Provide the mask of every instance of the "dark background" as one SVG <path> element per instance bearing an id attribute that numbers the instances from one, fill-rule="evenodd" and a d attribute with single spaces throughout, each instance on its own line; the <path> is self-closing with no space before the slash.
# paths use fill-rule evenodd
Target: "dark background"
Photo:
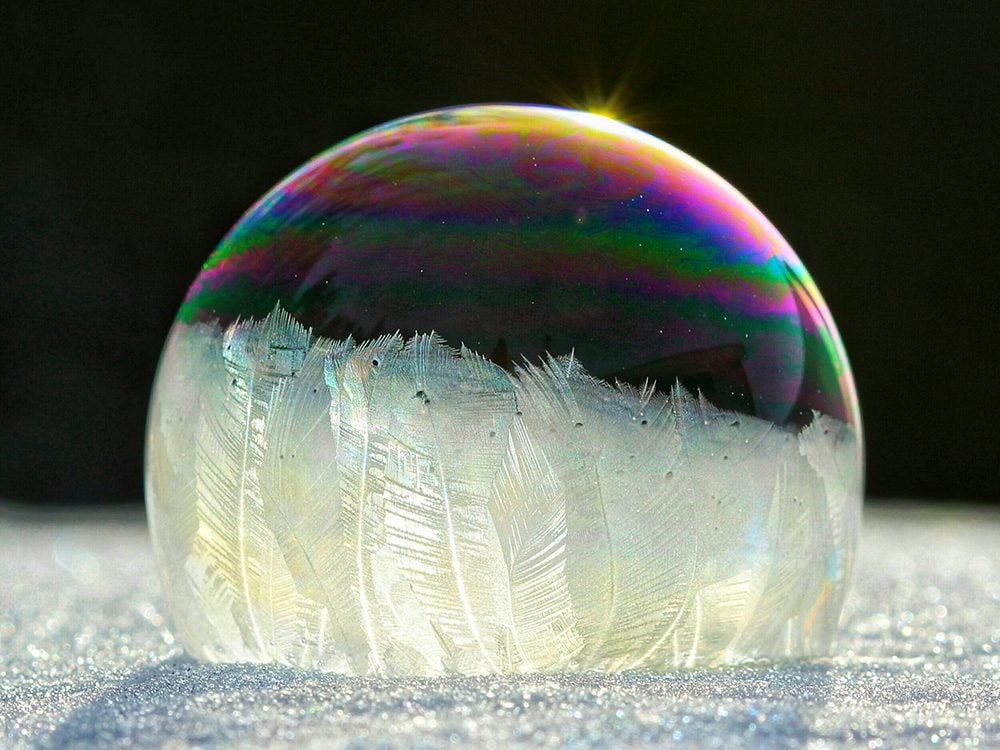
<path id="1" fill-rule="evenodd" d="M 423 109 L 479 101 L 586 103 L 618 93 L 625 116 L 718 170 L 768 215 L 802 257 L 833 309 L 855 369 L 866 427 L 869 495 L 997 501 L 1000 476 L 1000 341 L 998 156 L 1000 25 L 994 5 L 879 2 L 844 10 L 817 4 L 505 2 L 485 4 L 367 3 L 202 4 L 80 2 L 55 12 L 30 3 L 8 3 L 0 23 L 0 496 L 32 503 L 140 502 L 145 408 L 158 353 L 186 287 L 223 233 L 264 190 L 312 155 L 362 128 Z"/>

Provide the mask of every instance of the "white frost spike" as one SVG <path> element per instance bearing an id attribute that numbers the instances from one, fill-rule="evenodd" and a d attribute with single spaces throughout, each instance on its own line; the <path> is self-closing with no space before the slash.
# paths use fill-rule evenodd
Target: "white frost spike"
<path id="1" fill-rule="evenodd" d="M 192 546 L 199 526 L 197 493 L 196 440 L 201 428 L 202 415 L 212 389 L 205 386 L 212 383 L 224 383 L 226 377 L 222 355 L 222 333 L 217 326 L 199 325 L 173 329 L 167 342 L 160 367 L 169 377 L 160 378 L 157 385 L 157 397 L 152 401 L 146 451 L 148 514 L 151 533 L 158 543 L 154 547 L 161 571 L 173 571 L 173 575 L 163 577 L 163 593 L 174 615 L 173 625 L 183 641 L 199 655 L 208 657 L 209 639 L 205 637 L 216 629 L 209 618 L 215 611 L 200 605 L 202 593 L 183 572 L 192 556 Z M 191 606 L 192 601 L 199 602 L 199 606 Z"/>
<path id="2" fill-rule="evenodd" d="M 775 479 L 767 526 L 768 551 L 759 557 L 762 569 L 755 577 L 756 593 L 754 605 L 745 607 L 739 640 L 730 647 L 751 654 L 763 644 L 784 643 L 789 623 L 799 640 L 811 636 L 813 610 L 830 592 L 824 591 L 827 562 L 825 556 L 831 549 L 829 529 L 822 521 L 829 514 L 823 483 L 800 454 L 793 450 L 789 454 Z M 802 643 L 788 643 L 786 656 L 802 651 Z M 769 615 L 783 610 L 786 615 L 785 621 Z"/>
<path id="3" fill-rule="evenodd" d="M 748 612 L 752 610 L 759 594 L 773 540 L 769 537 L 767 524 L 777 473 L 795 440 L 786 430 L 776 430 L 770 422 L 717 410 L 700 394 L 696 399 L 675 388 L 673 397 L 687 462 L 681 478 L 691 484 L 692 526 L 701 546 L 698 564 L 699 619 L 693 608 L 688 608 L 682 629 L 694 642 L 692 652 L 699 660 L 703 654 L 724 653 L 735 661 L 734 643 L 739 639 Z"/>
<path id="4" fill-rule="evenodd" d="M 612 386 L 588 375 L 574 356 L 523 365 L 513 375 L 465 348 L 458 353 L 433 334 L 406 339 L 397 334 L 362 343 L 319 340 L 278 308 L 261 322 L 238 322 L 224 330 L 202 324 L 176 327 L 165 351 L 151 411 L 147 457 L 150 524 L 175 625 L 188 648 L 211 660 L 265 660 L 359 674 L 404 675 L 567 669 L 625 669 L 727 664 L 760 657 L 822 654 L 832 638 L 851 560 L 861 460 L 852 427 L 820 414 L 800 432 L 720 409 L 675 385 L 664 395 L 653 384 Z"/>
<path id="5" fill-rule="evenodd" d="M 509 658 L 510 670 L 531 671 L 552 668 L 575 656 L 585 644 L 579 632 L 568 586 L 566 546 L 567 540 L 566 514 L 569 486 L 557 456 L 549 457 L 542 448 L 534 443 L 523 418 L 519 416 L 514 421 L 509 434 L 506 455 L 495 480 L 490 506 L 492 517 L 500 538 L 509 582 L 512 645 Z M 521 391 L 522 403 L 528 402 L 525 392 Z"/>
<path id="6" fill-rule="evenodd" d="M 320 665 L 341 665 L 359 670 L 358 655 L 365 653 L 357 609 L 350 594 L 350 565 L 341 510 L 341 495 L 337 461 L 337 432 L 331 431 L 330 412 L 331 399 L 324 377 L 324 363 L 331 349 L 331 342 L 321 339 L 312 344 L 297 373 L 281 380 L 274 397 L 275 406 L 265 427 L 264 438 L 266 448 L 260 471 L 264 519 L 273 533 L 300 598 L 300 621 L 306 625 L 281 634 L 280 651 L 296 654 L 296 662 Z M 311 635 L 302 641 L 303 632 Z"/>
<path id="7" fill-rule="evenodd" d="M 825 632 L 835 629 L 848 584 L 847 576 L 853 568 L 856 542 L 860 525 L 860 507 L 856 501 L 863 491 L 862 448 L 851 426 L 823 414 L 814 413 L 812 423 L 803 430 L 799 439 L 799 450 L 821 480 L 827 500 L 828 517 L 824 523 L 829 526 L 829 545 L 826 566 L 831 576 L 825 598 L 829 603 L 812 614 L 820 623 L 815 629 L 818 639 Z"/>
<path id="8" fill-rule="evenodd" d="M 612 388 L 586 375 L 581 368 L 550 360 L 547 366 L 549 381 L 568 389 L 578 409 L 573 428 L 583 446 L 596 491 L 592 493 L 607 528 L 612 581 L 611 596 L 603 629 L 589 644 L 591 655 L 603 669 L 616 669 L 654 664 L 694 593 L 692 586 L 698 554 L 690 534 L 693 506 L 684 478 L 685 459 L 682 440 L 666 399 L 622 385 Z"/>
<path id="9" fill-rule="evenodd" d="M 563 486 L 562 495 L 566 527 L 566 584 L 572 606 L 568 613 L 583 642 L 582 653 L 574 656 L 584 664 L 593 663 L 594 653 L 609 633 L 619 584 L 606 504 L 607 489 L 602 483 L 597 468 L 598 455 L 594 453 L 592 444 L 581 431 L 587 418 L 567 376 L 567 372 L 580 384 L 590 385 L 600 399 L 611 391 L 606 386 L 589 378 L 572 358 L 566 359 L 565 365 L 551 358 L 540 367 L 528 364 L 517 370 L 518 401 L 526 434 L 525 443 L 545 451 L 547 461 Z"/>
<path id="10" fill-rule="evenodd" d="M 242 323 L 229 327 L 223 339 L 224 379 L 210 372 L 200 430 L 196 437 L 196 490 L 199 525 L 193 545 L 189 575 L 195 578 L 207 612 L 220 614 L 215 624 L 223 641 L 232 638 L 233 623 L 238 627 L 250 655 L 259 659 L 292 660 L 286 651 L 286 638 L 294 638 L 296 627 L 287 621 L 303 605 L 282 557 L 273 532 L 265 522 L 260 472 L 267 448 L 265 436 L 267 423 L 280 401 L 282 383 L 300 369 L 310 344 L 310 333 L 278 309 L 261 324 Z"/>
<path id="11" fill-rule="evenodd" d="M 386 628 L 392 617 L 387 607 L 380 607 L 375 596 L 374 569 L 380 551 L 385 545 L 385 477 L 389 448 L 371 412 L 372 394 L 386 369 L 377 369 L 397 356 L 403 344 L 399 335 L 384 337 L 360 347 L 346 346 L 332 355 L 325 365 L 325 376 L 331 395 L 331 426 L 337 430 L 337 460 L 341 497 L 341 522 L 345 531 L 344 544 L 348 556 L 351 584 L 351 600 L 358 603 L 360 625 L 365 641 L 365 664 L 357 670 L 360 674 L 391 672 L 392 663 L 385 660 L 396 651 L 405 652 L 406 648 L 397 648 Z"/>
<path id="12" fill-rule="evenodd" d="M 424 617 L 439 632 L 444 653 L 442 665 L 446 670 L 467 671 L 470 664 L 486 664 L 498 670 L 497 647 L 505 624 L 498 615 L 498 602 L 506 599 L 499 544 L 486 509 L 493 478 L 506 446 L 488 434 L 507 434 L 514 406 L 512 385 L 502 370 L 473 355 L 459 356 L 435 336 L 419 336 L 377 366 L 378 378 L 372 380 L 370 408 L 374 435 L 388 446 L 384 491 L 386 543 L 393 552 L 396 567 L 403 573 L 423 608 Z"/>

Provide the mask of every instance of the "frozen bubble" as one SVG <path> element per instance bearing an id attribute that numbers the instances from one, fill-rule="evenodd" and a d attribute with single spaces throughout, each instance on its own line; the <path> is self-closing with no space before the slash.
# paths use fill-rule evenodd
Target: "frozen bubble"
<path id="1" fill-rule="evenodd" d="M 260 200 L 225 237 L 191 286 L 165 348 L 151 404 L 147 456 L 147 501 L 156 552 L 174 624 L 191 652 L 211 660 L 269 661 L 362 675 L 390 675 L 689 667 L 825 653 L 835 630 L 852 561 L 861 493 L 860 422 L 850 369 L 829 311 L 799 259 L 761 214 L 720 177 L 661 140 L 601 116 L 546 107 L 476 106 L 417 115 L 365 132 L 310 161 Z"/>

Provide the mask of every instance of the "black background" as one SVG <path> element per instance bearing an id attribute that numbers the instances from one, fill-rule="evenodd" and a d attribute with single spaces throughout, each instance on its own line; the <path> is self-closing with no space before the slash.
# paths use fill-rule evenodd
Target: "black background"
<path id="1" fill-rule="evenodd" d="M 997 501 L 1000 476 L 1000 341 L 998 156 L 1000 25 L 994 4 L 867 3 L 848 10 L 813 4 L 505 2 L 431 7 L 426 3 L 151 4 L 80 2 L 56 11 L 31 3 L 7 3 L 0 27 L 0 496 L 32 503 L 139 502 L 145 407 L 160 347 L 186 287 L 223 233 L 261 193 L 310 156 L 362 128 L 423 109 L 478 101 L 592 103 L 617 91 L 626 118 L 671 142 L 721 173 L 769 216 L 807 264 L 835 314 L 855 370 L 866 426 L 869 495 Z"/>

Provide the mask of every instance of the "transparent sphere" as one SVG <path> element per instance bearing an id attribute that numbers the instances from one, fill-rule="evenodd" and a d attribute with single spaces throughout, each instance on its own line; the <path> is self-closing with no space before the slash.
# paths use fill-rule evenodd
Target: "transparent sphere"
<path id="1" fill-rule="evenodd" d="M 836 627 L 853 557 L 861 500 L 861 428 L 850 368 L 828 309 L 803 264 L 771 224 L 740 194 L 702 164 L 648 134 L 601 116 L 547 107 L 494 105 L 455 108 L 409 117 L 367 131 L 318 156 L 271 190 L 229 232 L 193 282 L 166 343 L 151 401 L 147 448 L 147 507 L 166 598 L 182 643 L 195 655 L 214 660 L 270 661 L 364 675 L 423 675 L 568 669 L 665 669 L 824 653 Z"/>

